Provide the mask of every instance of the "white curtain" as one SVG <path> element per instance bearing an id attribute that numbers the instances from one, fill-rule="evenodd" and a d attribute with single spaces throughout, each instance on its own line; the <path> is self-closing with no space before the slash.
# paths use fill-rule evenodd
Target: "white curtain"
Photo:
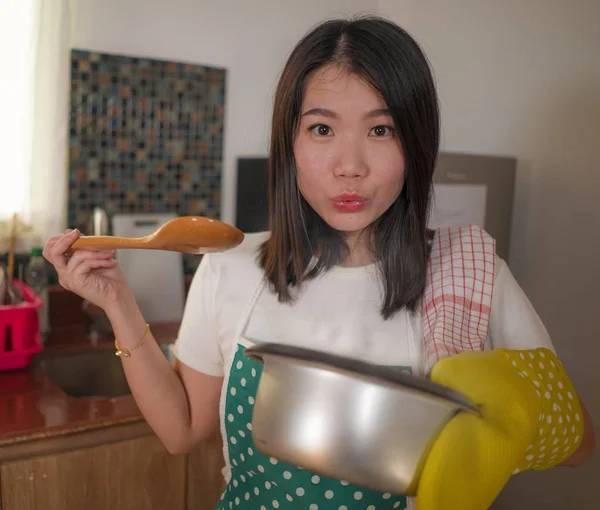
<path id="1" fill-rule="evenodd" d="M 18 213 L 22 220 L 33 227 L 35 236 L 25 236 L 24 244 L 43 244 L 47 238 L 66 228 L 69 103 L 70 42 L 71 20 L 74 0 L 0 0 L 0 206 L 0 239 L 13 213 Z"/>

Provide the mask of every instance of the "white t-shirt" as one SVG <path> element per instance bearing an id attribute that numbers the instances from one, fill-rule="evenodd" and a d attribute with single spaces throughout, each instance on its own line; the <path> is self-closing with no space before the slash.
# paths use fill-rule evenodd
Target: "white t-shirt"
<path id="1" fill-rule="evenodd" d="M 415 374 L 422 374 L 422 314 L 401 311 L 385 322 L 379 314 L 382 288 L 374 265 L 353 268 L 336 267 L 305 284 L 292 305 L 280 303 L 267 286 L 259 298 L 245 330 L 244 338 L 254 341 L 276 342 L 312 348 L 386 365 L 410 367 Z M 262 278 L 262 272 L 257 263 L 257 249 L 268 237 L 268 233 L 248 234 L 240 246 L 227 252 L 205 255 L 191 285 L 176 347 L 176 355 L 185 364 L 201 372 L 215 376 L 224 376 L 229 367 L 241 317 Z M 484 348 L 531 349 L 542 347 L 554 350 L 549 335 L 531 304 L 502 259 L 498 258 L 497 262 L 488 337 Z"/>

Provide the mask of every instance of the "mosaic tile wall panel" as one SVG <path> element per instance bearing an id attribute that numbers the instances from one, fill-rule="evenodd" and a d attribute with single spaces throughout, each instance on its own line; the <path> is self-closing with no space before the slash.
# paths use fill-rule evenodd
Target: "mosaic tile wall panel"
<path id="1" fill-rule="evenodd" d="M 135 212 L 175 212 L 181 215 L 199 215 L 218 218 L 220 211 L 221 178 L 226 74 L 224 69 L 150 59 L 75 50 L 71 54 L 70 143 L 68 224 L 87 233 L 91 213 L 95 205 L 103 206 L 109 214 Z"/>

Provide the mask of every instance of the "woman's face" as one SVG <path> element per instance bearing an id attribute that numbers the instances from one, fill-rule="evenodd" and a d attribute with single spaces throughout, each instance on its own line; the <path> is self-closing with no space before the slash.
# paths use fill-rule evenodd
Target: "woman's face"
<path id="1" fill-rule="evenodd" d="M 298 175 L 298 185 L 304 198 L 329 226 L 350 236 L 358 234 L 382 215 L 397 199 L 404 185 L 405 167 L 403 151 L 385 102 L 373 88 L 357 76 L 350 74 L 336 66 L 328 66 L 316 72 L 307 84 L 303 101 L 299 128 L 294 144 L 294 151 Z"/>

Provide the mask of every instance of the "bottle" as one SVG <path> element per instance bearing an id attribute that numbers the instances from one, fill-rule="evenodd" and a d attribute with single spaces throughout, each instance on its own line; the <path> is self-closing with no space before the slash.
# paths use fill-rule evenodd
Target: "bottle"
<path id="1" fill-rule="evenodd" d="M 40 332 L 42 336 L 43 343 L 47 342 L 49 330 L 48 299 L 48 272 L 45 260 L 42 255 L 42 248 L 38 247 L 33 247 L 30 256 L 30 260 L 25 271 L 25 283 L 43 300 L 43 305 L 38 309 Z"/>

